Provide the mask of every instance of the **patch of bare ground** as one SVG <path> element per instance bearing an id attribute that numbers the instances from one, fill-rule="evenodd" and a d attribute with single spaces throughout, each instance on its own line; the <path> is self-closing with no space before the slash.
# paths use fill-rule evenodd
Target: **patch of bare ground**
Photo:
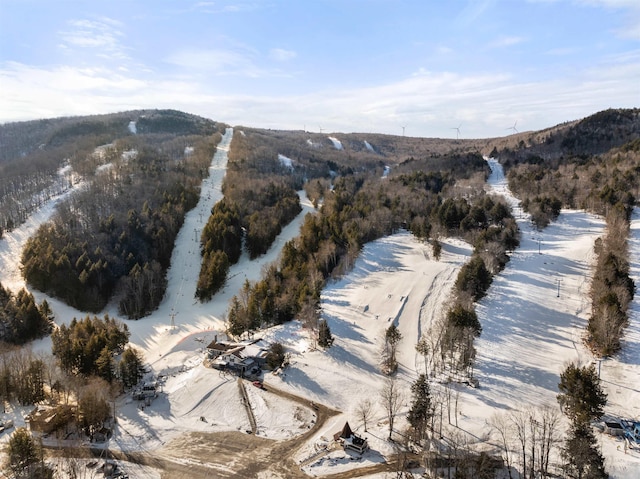
<path id="1" fill-rule="evenodd" d="M 157 453 L 164 463 L 171 462 L 172 464 L 163 464 L 163 477 L 188 477 L 192 479 L 203 477 L 236 478 L 258 477 L 259 476 L 279 478 L 307 478 L 294 459 L 297 450 L 325 424 L 327 419 L 339 413 L 318 403 L 314 409 L 316 420 L 313 426 L 302 434 L 292 439 L 284 441 L 277 441 L 239 432 L 203 433 L 188 433 L 168 444 Z M 310 400 L 277 389 L 269 384 L 264 385 L 270 393 L 300 404 L 305 407 L 310 407 Z M 184 468 L 184 476 L 176 475 L 178 466 Z"/>
<path id="2" fill-rule="evenodd" d="M 328 419 L 340 413 L 321 404 L 315 403 L 313 407 L 317 419 L 311 428 L 294 438 L 282 441 L 273 440 L 250 434 L 235 431 L 210 433 L 196 432 L 187 433 L 172 441 L 162 448 L 155 451 L 125 452 L 111 451 L 105 456 L 103 451 L 95 451 L 103 458 L 107 457 L 152 467 L 159 470 L 163 479 L 208 479 L 212 478 L 229 479 L 243 479 L 256 477 L 280 479 L 305 479 L 309 477 L 301 469 L 295 459 L 298 449 L 324 426 Z M 379 472 L 393 472 L 397 470 L 398 457 L 393 456 L 388 462 L 355 469 L 325 476 L 325 479 L 345 479 L 359 477 Z M 311 402 L 307 399 L 278 389 L 265 382 L 265 387 L 270 393 L 297 403 L 304 407 L 311 408 Z M 53 448 L 48 451 L 50 455 L 73 457 L 82 457 L 87 454 L 87 449 L 75 449 L 57 450 Z"/>
<path id="3" fill-rule="evenodd" d="M 295 461 L 298 449 L 324 426 L 327 420 L 340 412 L 316 403 L 314 407 L 316 421 L 310 429 L 295 438 L 284 441 L 277 441 L 239 432 L 203 433 L 188 433 L 173 441 L 156 453 L 149 464 L 162 469 L 162 478 L 193 479 L 207 478 L 236 479 L 254 477 L 265 477 L 281 479 L 303 479 L 309 477 L 300 469 L 300 465 Z M 378 472 L 392 472 L 396 470 L 397 459 L 393 458 L 389 463 L 383 463 L 326 476 L 327 479 L 355 478 Z M 309 400 L 281 390 L 265 383 L 266 390 L 271 393 L 309 408 Z"/>

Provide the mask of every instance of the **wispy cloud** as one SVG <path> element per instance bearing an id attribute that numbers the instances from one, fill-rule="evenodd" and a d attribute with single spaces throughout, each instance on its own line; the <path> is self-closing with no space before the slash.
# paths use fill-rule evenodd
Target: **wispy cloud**
<path id="1" fill-rule="evenodd" d="M 568 47 L 561 47 L 559 48 L 554 48 L 549 50 L 545 52 L 547 55 L 554 56 L 565 56 L 574 54 L 578 51 L 576 48 Z"/>
<path id="2" fill-rule="evenodd" d="M 48 68 L 36 67 L 14 62 L 7 62 L 0 67 L 0 82 L 3 86 L 3 94 L 0 98 L 0 108 L 4 117 L 1 121 L 26 119 L 36 117 L 42 118 L 67 115 L 102 113 L 136 107 L 135 98 L 149 88 L 149 83 L 143 79 L 125 75 L 108 68 L 77 68 L 65 66 Z M 30 116 L 24 116 L 27 110 L 31 110 Z"/>
<path id="3" fill-rule="evenodd" d="M 256 65 L 252 55 L 246 51 L 239 51 L 219 49 L 187 49 L 174 52 L 165 58 L 166 62 L 173 65 L 192 72 L 201 72 L 218 76 L 236 75 L 255 78 L 267 74 L 264 70 Z"/>
<path id="4" fill-rule="evenodd" d="M 463 26 L 469 25 L 480 21 L 481 17 L 490 9 L 495 2 L 495 0 L 468 0 L 466 5 L 457 17 L 457 22 Z"/>
<path id="5" fill-rule="evenodd" d="M 165 57 L 164 61 L 183 70 L 189 74 L 198 75 L 223 76 L 235 76 L 249 78 L 285 77 L 290 76 L 290 74 L 278 69 L 261 65 L 265 63 L 265 57 L 252 49 L 236 46 L 225 49 L 187 49 L 177 50 Z M 269 58 L 281 62 L 289 61 L 296 56 L 296 52 L 280 49 L 274 49 L 269 52 Z"/>
<path id="6" fill-rule="evenodd" d="M 247 2 L 243 3 L 235 2 L 223 2 L 201 1 L 193 4 L 186 10 L 182 12 L 191 11 L 196 11 L 209 14 L 228 13 L 237 13 L 248 12 L 256 10 L 261 7 L 257 3 Z"/>
<path id="7" fill-rule="evenodd" d="M 75 19 L 68 22 L 68 29 L 59 32 L 60 41 L 59 45 L 62 49 L 74 52 L 78 50 L 92 50 L 95 54 L 111 58 L 124 59 L 128 59 L 127 49 L 122 42 L 124 35 L 122 31 L 123 24 L 116 20 L 106 17 L 100 17 L 93 19 Z"/>
<path id="8" fill-rule="evenodd" d="M 269 57 L 277 61 L 281 62 L 285 62 L 291 60 L 297 56 L 295 51 L 278 48 L 270 49 Z"/>
<path id="9" fill-rule="evenodd" d="M 614 10 L 625 10 L 624 24 L 613 31 L 618 37 L 640 40 L 640 2 L 637 0 L 574 0 L 579 4 L 586 5 Z"/>
<path id="10" fill-rule="evenodd" d="M 522 37 L 516 36 L 502 36 L 492 41 L 488 44 L 489 48 L 502 48 L 511 46 L 523 43 L 526 39 Z"/>
<path id="11" fill-rule="evenodd" d="M 118 72 L 105 68 L 38 68 L 16 63 L 3 64 L 0 69 L 0 80 L 4 91 L 0 101 L 1 122 L 33 118 L 35 113 L 45 117 L 112 112 L 132 108 L 176 108 L 233 124 L 278 128 L 300 128 L 305 124 L 319 124 L 334 131 L 374 131 L 398 134 L 399 125 L 407 125 L 408 134 L 419 136 L 451 136 L 451 122 L 465 122 L 465 137 L 499 136 L 517 119 L 520 129 L 541 129 L 565 121 L 583 117 L 602 109 L 633 106 L 639 101 L 636 79 L 640 77 L 640 53 L 612 58 L 605 67 L 576 72 L 576 78 L 523 82 L 517 82 L 509 73 L 464 75 L 448 72 L 419 71 L 406 79 L 369 88 L 316 91 L 298 95 L 234 94 L 222 91 L 213 95 L 209 82 L 188 76 L 155 78 L 143 73 Z M 216 52 L 203 52 L 203 56 L 193 55 L 190 61 L 197 63 L 207 59 L 221 68 L 244 68 L 243 60 Z"/>

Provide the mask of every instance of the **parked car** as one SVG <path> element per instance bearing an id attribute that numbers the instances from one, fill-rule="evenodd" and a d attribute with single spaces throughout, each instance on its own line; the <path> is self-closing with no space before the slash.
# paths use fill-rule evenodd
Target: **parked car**
<path id="1" fill-rule="evenodd" d="M 257 381 L 257 380 L 252 382 L 253 386 L 254 386 L 261 389 L 265 389 L 263 383 L 261 381 Z"/>

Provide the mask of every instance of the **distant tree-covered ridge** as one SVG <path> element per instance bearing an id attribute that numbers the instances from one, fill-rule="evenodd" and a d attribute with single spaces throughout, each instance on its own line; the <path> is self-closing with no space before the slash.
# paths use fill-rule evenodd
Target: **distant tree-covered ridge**
<path id="1" fill-rule="evenodd" d="M 199 133 L 214 131 L 217 127 L 211 122 L 204 130 L 198 121 L 191 135 L 156 133 L 130 135 L 109 144 L 97 159 L 94 154 L 73 168 L 86 170 L 87 186 L 61 204 L 51 221 L 43 225 L 24 247 L 22 259 L 24 276 L 33 287 L 53 295 L 82 311 L 99 312 L 115 294 L 121 313 L 131 318 L 140 318 L 156 308 L 163 296 L 166 285 L 165 274 L 169 264 L 176 236 L 183 223 L 185 214 L 197 204 L 202 178 L 206 175 L 215 148 L 221 137 L 220 133 L 204 136 Z M 174 124 L 183 117 L 169 114 L 168 124 Z M 159 121 L 162 130 L 170 127 Z"/>
<path id="2" fill-rule="evenodd" d="M 218 126 L 209 120 L 173 110 L 138 110 L 104 115 L 61 118 L 11 123 L 0 125 L 0 230 L 11 230 L 25 221 L 29 215 L 52 197 L 58 195 L 70 187 L 70 182 L 82 175 L 93 175 L 100 160 L 93 154 L 97 147 L 134 135 L 134 131 L 142 135 L 181 137 L 212 135 Z M 73 165 L 73 176 L 60 168 L 65 165 Z"/>

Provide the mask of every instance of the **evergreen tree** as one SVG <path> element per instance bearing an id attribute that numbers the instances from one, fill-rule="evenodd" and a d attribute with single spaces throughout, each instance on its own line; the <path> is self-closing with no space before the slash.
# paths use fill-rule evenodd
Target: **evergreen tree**
<path id="1" fill-rule="evenodd" d="M 333 339 L 328 323 L 325 319 L 320 319 L 318 326 L 318 343 L 320 347 L 326 348 L 330 347 L 333 343 Z"/>
<path id="2" fill-rule="evenodd" d="M 23 344 L 33 339 L 38 338 L 51 332 L 53 321 L 53 317 L 50 309 L 46 301 L 39 308 L 36 304 L 33 295 L 26 290 L 22 288 L 15 297 L 10 290 L 4 289 L 0 283 L 0 340 L 15 344 Z"/>
<path id="3" fill-rule="evenodd" d="M 52 333 L 52 352 L 58 359 L 61 369 L 69 374 L 80 374 L 86 376 L 107 374 L 105 361 L 106 357 L 100 362 L 99 359 L 105 348 L 112 354 L 121 350 L 127 342 L 130 334 L 127 326 L 105 315 L 104 319 L 87 317 L 79 321 L 74 318 L 68 326 L 62 325 Z M 102 373 L 97 373 L 100 366 Z"/>
<path id="4" fill-rule="evenodd" d="M 456 288 L 459 292 L 466 292 L 476 301 L 482 298 L 486 292 L 492 281 L 491 273 L 487 269 L 483 260 L 479 255 L 474 255 L 469 262 L 462 267 L 459 273 L 455 284 Z"/>
<path id="5" fill-rule="evenodd" d="M 113 353 L 105 346 L 100 353 L 99 357 L 96 361 L 96 374 L 100 377 L 109 382 L 111 382 L 114 378 L 115 364 L 113 358 Z"/>
<path id="6" fill-rule="evenodd" d="M 266 363 L 269 368 L 273 370 L 278 368 L 283 364 L 285 357 L 285 351 L 284 346 L 280 343 L 275 342 L 271 345 L 268 352 L 266 356 Z"/>
<path id="7" fill-rule="evenodd" d="M 411 385 L 412 401 L 411 406 L 407 418 L 410 425 L 417 440 L 419 441 L 425 438 L 427 427 L 432 414 L 432 407 L 429 383 L 425 374 L 420 374 L 416 381 Z"/>
<path id="8" fill-rule="evenodd" d="M 565 462 L 564 468 L 568 476 L 573 479 L 606 479 L 609 477 L 604 468 L 604 459 L 597 446 L 596 438 L 589 423 L 579 422 L 572 424 L 562 452 L 562 456 Z"/>
<path id="9" fill-rule="evenodd" d="M 134 386 L 139 382 L 142 377 L 142 372 L 141 372 L 143 360 L 141 353 L 129 346 L 123 353 L 120 361 L 118 365 L 118 375 L 125 388 L 129 388 Z"/>
<path id="10" fill-rule="evenodd" d="M 397 370 L 397 360 L 396 358 L 397 346 L 402 338 L 402 336 L 398 328 L 393 323 L 385 332 L 385 345 L 383 363 L 383 368 L 387 374 L 391 374 Z"/>
<path id="11" fill-rule="evenodd" d="M 602 390 L 599 377 L 594 365 L 579 367 L 575 364 L 571 362 L 561 374 L 559 386 L 560 394 L 556 397 L 565 414 L 574 424 L 583 423 L 587 423 L 594 419 L 600 418 L 603 414 L 603 409 L 607 401 L 607 396 Z"/>
<path id="12" fill-rule="evenodd" d="M 43 460 L 42 448 L 25 428 L 18 428 L 11 436 L 8 442 L 7 449 L 8 459 L 6 469 L 10 476 L 20 479 L 53 479 L 53 470 L 46 465 Z"/>
<path id="13" fill-rule="evenodd" d="M 247 330 L 246 327 L 246 321 L 243 319 L 246 315 L 244 310 L 237 296 L 233 296 L 227 317 L 227 333 L 233 337 L 238 337 Z"/>

